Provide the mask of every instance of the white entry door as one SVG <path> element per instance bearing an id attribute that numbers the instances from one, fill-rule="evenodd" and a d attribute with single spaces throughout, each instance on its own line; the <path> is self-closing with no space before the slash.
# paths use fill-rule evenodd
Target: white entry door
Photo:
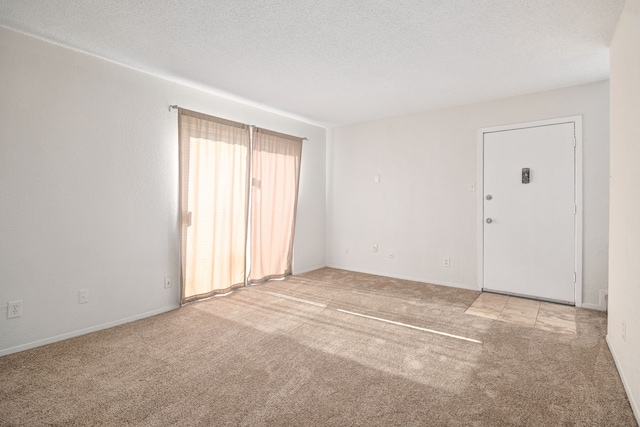
<path id="1" fill-rule="evenodd" d="M 575 304 L 576 258 L 576 222 L 575 122 L 483 133 L 484 164 L 483 169 L 483 289 L 541 299 Z"/>

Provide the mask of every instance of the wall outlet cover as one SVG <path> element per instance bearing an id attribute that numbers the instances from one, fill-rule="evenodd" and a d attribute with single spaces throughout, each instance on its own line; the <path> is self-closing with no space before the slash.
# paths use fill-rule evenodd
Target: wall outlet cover
<path id="1" fill-rule="evenodd" d="M 82 304 L 90 302 L 89 301 L 89 290 L 87 289 L 82 289 L 78 291 L 78 304 Z"/>
<path id="2" fill-rule="evenodd" d="M 15 301 L 11 302 L 8 302 L 7 308 L 8 306 L 7 317 L 8 319 L 13 318 L 21 317 L 22 313 L 23 301 Z"/>

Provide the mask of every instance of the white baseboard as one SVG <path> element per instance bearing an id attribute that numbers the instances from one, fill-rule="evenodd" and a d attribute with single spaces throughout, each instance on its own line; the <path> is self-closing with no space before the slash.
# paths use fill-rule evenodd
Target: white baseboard
<path id="1" fill-rule="evenodd" d="M 446 282 L 415 277 L 411 276 L 401 275 L 392 274 L 383 272 L 379 272 L 372 270 L 365 270 L 355 269 L 351 267 L 347 266 L 343 266 L 336 264 L 330 264 L 325 267 L 340 269 L 355 272 L 380 276 L 412 281 L 428 284 L 458 288 L 470 290 L 477 290 L 475 286 L 468 286 L 456 283 L 450 282 Z"/>
<path id="2" fill-rule="evenodd" d="M 45 345 L 94 332 L 145 318 L 173 310 L 179 308 L 179 305 L 177 305 L 168 307 L 143 313 L 133 316 L 105 323 L 59 335 L 4 349 L 0 349 L 0 356 L 3 356 L 14 353 Z"/>
<path id="3" fill-rule="evenodd" d="M 326 267 L 325 263 L 320 265 L 318 265 L 302 269 L 303 270 L 296 270 L 292 272 L 294 273 L 292 274 L 297 275 L 320 269 Z"/>
<path id="4" fill-rule="evenodd" d="M 597 304 L 583 303 L 581 306 L 581 308 L 589 309 L 593 310 L 602 311 L 606 311 L 604 308 Z"/>
<path id="5" fill-rule="evenodd" d="M 608 311 L 608 290 L 600 290 L 599 293 L 599 303 L 600 305 L 603 309 L 603 311 Z"/>
<path id="6" fill-rule="evenodd" d="M 613 347 L 609 339 L 608 334 L 605 339 L 607 343 L 609 349 L 612 355 L 618 372 L 623 384 L 629 401 L 637 423 L 640 425 L 640 408 L 638 406 L 629 386 L 629 384 L 625 376 L 624 371 L 621 370 L 619 360 Z"/>
<path id="7" fill-rule="evenodd" d="M 599 304 L 596 304 L 584 303 L 580 306 L 583 308 L 595 310 L 600 311 L 607 311 L 607 299 L 608 291 L 606 290 L 600 290 L 599 293 Z"/>

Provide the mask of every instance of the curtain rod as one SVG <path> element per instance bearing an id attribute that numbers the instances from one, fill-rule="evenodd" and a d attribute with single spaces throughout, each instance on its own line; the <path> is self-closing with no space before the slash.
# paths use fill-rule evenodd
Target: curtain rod
<path id="1" fill-rule="evenodd" d="M 177 105 L 169 105 L 168 107 L 168 111 L 171 112 L 173 108 L 174 109 L 178 109 L 180 107 Z M 306 137 L 303 137 L 302 140 L 310 140 Z M 247 125 L 250 126 L 253 128 L 257 127 L 254 125 Z"/>

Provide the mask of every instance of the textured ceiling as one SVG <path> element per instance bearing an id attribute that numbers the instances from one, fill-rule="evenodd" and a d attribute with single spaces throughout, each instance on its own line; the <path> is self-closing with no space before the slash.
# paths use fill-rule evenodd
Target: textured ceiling
<path id="1" fill-rule="evenodd" d="M 35 36 L 157 75 L 186 83 L 326 126 L 354 123 L 607 79 L 609 74 L 608 48 L 625 0 L 263 0 L 64 0 L 0 0 L 0 26 Z"/>

